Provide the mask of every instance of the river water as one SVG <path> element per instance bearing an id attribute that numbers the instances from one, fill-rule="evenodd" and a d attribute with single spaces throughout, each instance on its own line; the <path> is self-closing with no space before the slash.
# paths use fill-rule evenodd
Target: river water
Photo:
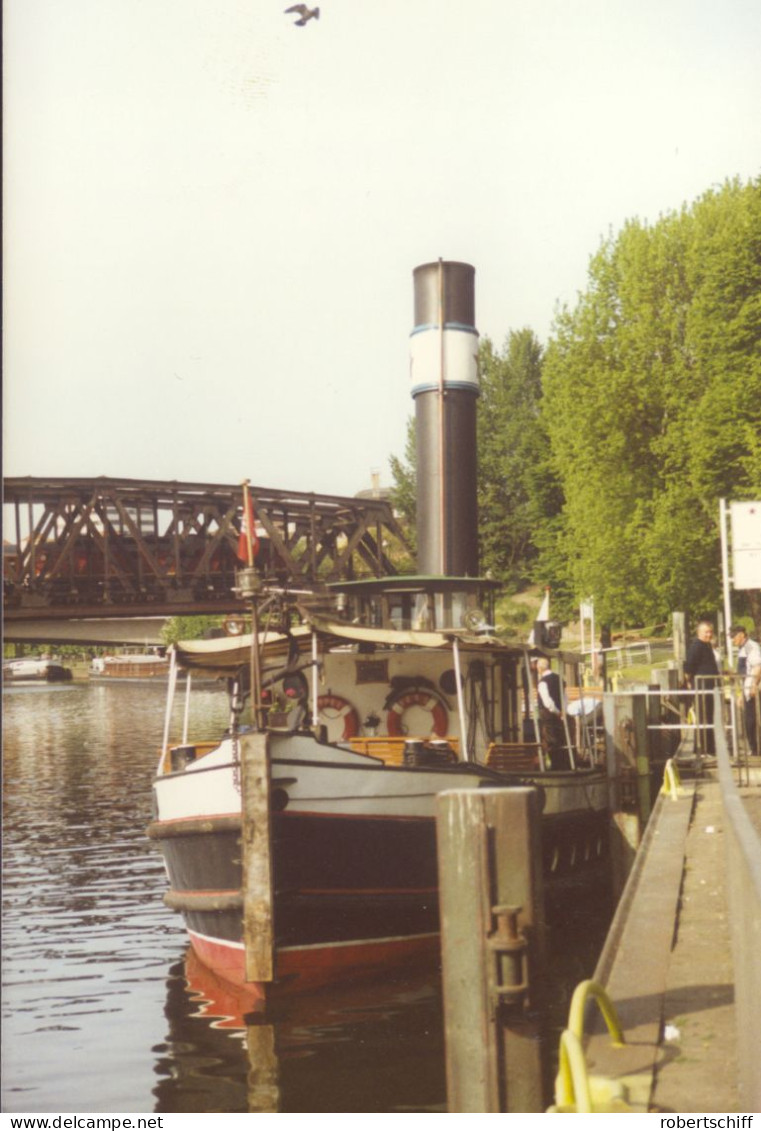
<path id="1" fill-rule="evenodd" d="M 163 688 L 146 685 L 72 684 L 4 689 L 2 1110 L 8 1112 L 348 1112 L 447 1112 L 440 982 L 432 970 L 283 1001 L 264 1025 L 243 1024 L 248 1004 L 232 997 L 189 957 L 181 919 L 164 906 L 165 875 L 159 855 L 144 833 L 151 818 L 151 781 L 163 732 Z M 591 975 L 608 916 L 605 900 L 585 918 L 573 946 L 564 923 L 562 952 L 555 953 L 556 997 L 561 1013 L 576 982 Z M 222 691 L 196 691 L 189 739 L 214 736 L 226 725 L 227 701 Z"/>

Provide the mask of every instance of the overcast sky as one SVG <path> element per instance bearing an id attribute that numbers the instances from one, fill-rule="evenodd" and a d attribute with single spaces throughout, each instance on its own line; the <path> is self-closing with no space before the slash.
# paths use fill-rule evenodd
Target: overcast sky
<path id="1" fill-rule="evenodd" d="M 319 18 L 299 29 L 277 0 L 6 0 L 4 7 L 4 471 L 5 475 L 108 476 L 234 483 L 247 476 L 257 486 L 350 495 L 369 485 L 374 470 L 389 484 L 388 456 L 403 453 L 411 402 L 408 365 L 414 266 L 442 257 L 475 265 L 477 328 L 500 345 L 510 330 L 530 326 L 545 343 L 557 302 L 574 304 L 599 241 L 632 217 L 653 221 L 732 177 L 757 177 L 761 152 L 761 7 L 751 0 L 322 0 Z"/>

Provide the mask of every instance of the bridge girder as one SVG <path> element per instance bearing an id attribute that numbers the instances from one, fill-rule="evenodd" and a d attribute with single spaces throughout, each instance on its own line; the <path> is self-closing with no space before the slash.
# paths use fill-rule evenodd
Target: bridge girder
<path id="1" fill-rule="evenodd" d="M 3 504 L 14 513 L 14 541 L 4 540 L 4 608 L 6 621 L 84 616 L 189 615 L 196 613 L 226 613 L 240 607 L 233 590 L 238 567 L 237 551 L 242 514 L 241 486 L 118 479 L 29 478 L 5 479 Z M 386 500 L 323 495 L 250 487 L 260 544 L 256 565 L 265 580 L 291 587 L 313 587 L 324 582 L 395 575 L 394 553 L 410 553 L 403 531 Z"/>

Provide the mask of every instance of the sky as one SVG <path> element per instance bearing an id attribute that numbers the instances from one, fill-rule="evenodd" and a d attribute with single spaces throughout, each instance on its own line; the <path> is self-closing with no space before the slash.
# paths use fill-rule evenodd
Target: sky
<path id="1" fill-rule="evenodd" d="M 730 178 L 756 178 L 761 156 L 761 8 L 749 0 L 321 0 L 320 17 L 299 28 L 275 0 L 6 0 L 3 9 L 4 165 L 3 439 L 5 475 L 176 479 L 347 495 L 369 487 L 374 472 L 390 485 L 389 457 L 402 456 L 413 405 L 408 381 L 414 267 L 440 258 L 469 262 L 476 268 L 476 323 L 499 346 L 511 330 L 530 327 L 545 344 L 558 305 L 573 305 L 586 286 L 589 258 L 631 218 L 653 223 Z"/>

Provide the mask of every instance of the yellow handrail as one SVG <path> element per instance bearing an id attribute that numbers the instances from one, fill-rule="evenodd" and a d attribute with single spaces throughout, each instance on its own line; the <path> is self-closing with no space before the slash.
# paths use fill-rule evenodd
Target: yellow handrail
<path id="1" fill-rule="evenodd" d="M 678 768 L 673 759 L 668 759 L 664 768 L 664 780 L 661 789 L 661 793 L 669 795 L 672 800 L 678 800 L 680 795 L 681 780 Z"/>
<path id="2" fill-rule="evenodd" d="M 592 980 L 585 980 L 579 984 L 573 994 L 569 1011 L 568 1029 L 581 1041 L 584 1034 L 584 1012 L 587 1001 L 591 996 L 596 1000 L 607 1026 L 614 1047 L 622 1047 L 625 1043 L 623 1032 L 614 1006 L 603 986 Z"/>
<path id="3" fill-rule="evenodd" d="M 582 1044 L 584 1033 L 584 1016 L 586 1003 L 591 996 L 595 999 L 603 1016 L 614 1047 L 623 1047 L 625 1043 L 622 1029 L 614 1006 L 604 988 L 594 980 L 586 980 L 578 985 L 573 995 L 569 1011 L 568 1026 L 561 1035 L 559 1049 L 559 1068 L 555 1083 L 555 1104 L 548 1110 L 552 1112 L 565 1111 L 584 1113 L 607 1110 L 630 1110 L 626 1103 L 624 1086 L 613 1080 L 589 1076 Z"/>
<path id="4" fill-rule="evenodd" d="M 555 1088 L 555 1102 L 557 1107 L 574 1108 L 577 1113 L 592 1113 L 592 1100 L 586 1063 L 581 1042 L 574 1033 L 567 1029 L 561 1035 L 559 1049 L 559 1070 Z"/>

